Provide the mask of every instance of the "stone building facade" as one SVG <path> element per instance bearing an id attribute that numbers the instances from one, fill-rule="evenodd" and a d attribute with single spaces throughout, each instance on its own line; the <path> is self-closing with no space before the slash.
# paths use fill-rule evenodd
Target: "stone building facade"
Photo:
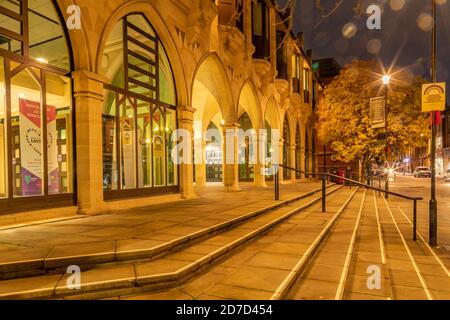
<path id="1" fill-rule="evenodd" d="M 280 11 L 272 0 L 112 0 L 104 1 L 82 0 L 24 0 L 19 2 L 0 1 L 1 24 L 0 31 L 0 141 L 2 160 L 0 174 L 0 213 L 32 211 L 40 217 L 58 216 L 71 210 L 84 214 L 96 214 L 110 210 L 195 197 L 194 185 L 206 186 L 210 182 L 222 183 L 228 191 L 238 190 L 241 183 L 251 182 L 258 186 L 266 186 L 271 177 L 263 174 L 264 160 L 248 164 L 246 145 L 240 146 L 236 135 L 223 134 L 227 131 L 277 129 L 282 133 L 279 141 L 269 141 L 268 152 L 276 143 L 280 150 L 280 163 L 312 172 L 316 171 L 314 109 L 320 99 L 322 88 L 312 68 L 311 52 L 305 52 L 301 35 L 294 35 L 288 28 L 289 11 Z M 174 164 L 170 158 L 171 134 L 176 129 L 184 129 L 192 133 L 192 157 L 202 158 L 200 164 Z M 232 139 L 236 155 L 234 164 L 221 165 L 219 160 L 228 157 L 224 145 Z M 280 176 L 285 183 L 306 177 L 293 172 L 282 172 Z M 210 128 L 220 131 L 220 141 L 213 141 L 204 134 Z"/>

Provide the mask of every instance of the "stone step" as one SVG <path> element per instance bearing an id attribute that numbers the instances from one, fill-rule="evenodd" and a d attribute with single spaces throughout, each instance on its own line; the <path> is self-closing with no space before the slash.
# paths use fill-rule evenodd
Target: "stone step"
<path id="1" fill-rule="evenodd" d="M 173 289 L 127 295 L 118 295 L 113 298 L 136 300 L 171 299 L 191 299 L 195 300 L 212 299 L 218 300 L 222 299 L 245 300 L 268 300 L 272 298 L 279 287 L 283 284 L 297 264 L 304 258 L 315 244 L 315 239 L 325 230 L 338 211 L 348 204 L 349 198 L 353 197 L 354 190 L 346 188 L 327 198 L 327 211 L 323 214 L 320 204 L 313 206 L 285 221 L 254 241 L 248 244 L 235 254 L 225 259 L 194 278 Z"/>
<path id="2" fill-rule="evenodd" d="M 161 289 L 176 286 L 198 273 L 231 254 L 238 248 L 256 239 L 274 227 L 298 213 L 314 205 L 321 200 L 321 196 L 317 196 L 313 193 L 296 200 L 292 200 L 267 210 L 265 214 L 252 215 L 249 219 L 241 220 L 241 224 L 235 224 L 234 228 L 225 230 L 219 235 L 211 236 L 175 252 L 171 252 L 157 260 L 147 259 L 146 261 L 115 265 L 105 268 L 82 269 L 81 290 L 73 290 L 67 287 L 67 279 L 71 276 L 62 272 L 52 275 L 0 281 L 0 299 L 20 299 L 59 298 L 69 296 L 73 298 L 99 298 L 119 294 Z M 340 190 L 341 186 L 334 186 L 327 191 L 330 195 Z"/>
<path id="3" fill-rule="evenodd" d="M 361 206 L 361 200 L 365 198 L 365 194 L 357 187 L 319 233 L 314 234 L 312 242 L 302 257 L 290 271 L 288 275 L 279 286 L 271 298 L 272 300 L 291 299 L 329 299 L 334 298 L 338 290 L 341 275 L 339 266 L 344 265 L 346 258 L 346 253 L 343 253 L 346 249 L 351 241 L 352 235 L 352 226 L 356 220 L 355 214 Z"/>
<path id="4" fill-rule="evenodd" d="M 412 225 L 407 213 L 397 206 L 397 202 L 391 199 L 388 203 L 377 193 L 367 191 L 363 202 L 363 190 L 353 195 L 342 205 L 348 195 L 344 196 L 344 192 L 337 193 L 335 197 L 329 197 L 328 214 L 323 214 L 318 207 L 312 207 L 277 227 L 247 246 L 243 250 L 176 288 L 161 291 L 126 295 L 118 294 L 113 298 L 130 300 L 187 299 L 201 300 L 206 299 L 263 300 L 284 298 L 293 299 L 341 299 L 350 300 L 423 299 L 450 299 L 450 275 L 438 252 L 428 246 L 423 237 L 419 234 L 417 242 L 412 241 Z M 367 270 L 371 267 L 379 267 L 381 288 L 368 287 L 369 274 Z M 335 199 L 339 198 L 343 199 L 340 203 Z"/>
<path id="5" fill-rule="evenodd" d="M 233 228 L 243 223 L 299 200 L 309 198 L 321 192 L 321 188 L 299 196 L 288 199 L 242 215 L 236 216 L 215 225 L 202 228 L 179 227 L 175 232 L 180 236 L 172 235 L 167 239 L 163 237 L 156 239 L 157 235 L 152 234 L 149 238 L 120 240 L 121 241 L 106 241 L 102 242 L 73 244 L 54 247 L 50 252 L 47 248 L 38 249 L 34 248 L 14 251 L 0 257 L 0 278 L 5 280 L 25 276 L 56 273 L 66 270 L 69 265 L 77 265 L 83 268 L 97 266 L 103 264 L 132 261 L 142 259 L 152 259 L 172 251 L 189 246 L 197 242 Z"/>

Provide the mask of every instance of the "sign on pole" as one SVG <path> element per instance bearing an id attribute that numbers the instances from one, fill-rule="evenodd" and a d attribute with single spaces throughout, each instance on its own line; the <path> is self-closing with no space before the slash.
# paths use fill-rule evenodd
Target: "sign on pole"
<path id="1" fill-rule="evenodd" d="M 377 98 L 372 98 L 370 102 L 370 113 L 371 125 L 373 129 L 384 128 L 385 126 L 385 108 L 386 106 L 384 97 L 379 97 Z"/>
<path id="2" fill-rule="evenodd" d="M 446 83 L 433 83 L 431 84 L 424 84 L 422 87 L 422 111 L 425 112 L 441 111 L 445 111 L 446 105 Z"/>

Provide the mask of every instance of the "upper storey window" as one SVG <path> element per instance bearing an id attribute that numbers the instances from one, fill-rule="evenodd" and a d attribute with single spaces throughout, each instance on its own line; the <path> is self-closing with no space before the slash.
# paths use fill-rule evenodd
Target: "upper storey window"
<path id="1" fill-rule="evenodd" d="M 252 10 L 252 18 L 253 44 L 256 48 L 254 57 L 262 59 L 270 57 L 270 19 L 269 8 L 265 1 L 260 0 L 253 3 Z"/>

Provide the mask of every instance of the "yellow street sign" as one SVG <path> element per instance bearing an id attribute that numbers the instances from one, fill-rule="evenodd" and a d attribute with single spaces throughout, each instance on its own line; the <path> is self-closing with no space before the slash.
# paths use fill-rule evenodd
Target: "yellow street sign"
<path id="1" fill-rule="evenodd" d="M 445 111 L 446 105 L 446 83 L 434 83 L 432 84 L 424 84 L 422 87 L 422 111 L 424 112 L 441 111 Z"/>

